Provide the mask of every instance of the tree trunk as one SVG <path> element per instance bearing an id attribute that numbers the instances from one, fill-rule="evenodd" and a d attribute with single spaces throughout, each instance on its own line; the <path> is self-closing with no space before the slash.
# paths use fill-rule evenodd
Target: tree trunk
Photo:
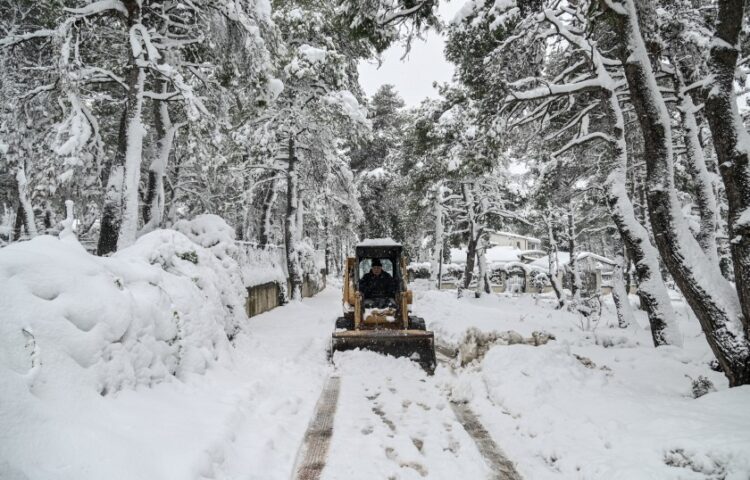
<path id="1" fill-rule="evenodd" d="M 29 196 L 28 187 L 28 183 L 25 171 L 23 159 L 19 159 L 16 174 L 16 179 L 18 191 L 19 205 L 19 211 L 22 215 L 23 225 L 28 236 L 33 239 L 38 234 L 35 222 L 35 218 L 33 208 Z"/>
<path id="2" fill-rule="evenodd" d="M 714 193 L 713 184 L 707 168 L 705 158 L 699 136 L 699 129 L 695 115 L 698 109 L 694 104 L 691 96 L 684 92 L 685 84 L 679 66 L 675 64 L 676 87 L 684 132 L 684 140 L 688 170 L 694 183 L 695 196 L 696 204 L 699 210 L 700 222 L 700 229 L 696 236 L 697 241 L 709 259 L 712 263 L 719 264 L 718 252 L 716 240 L 717 221 L 718 215 L 717 203 Z"/>
<path id="3" fill-rule="evenodd" d="M 619 328 L 626 328 L 635 323 L 633 312 L 629 300 L 628 292 L 624 280 L 623 269 L 625 264 L 623 239 L 617 234 L 614 239 L 616 252 L 614 258 L 616 263 L 613 274 L 612 282 L 612 294 L 615 305 Z"/>
<path id="4" fill-rule="evenodd" d="M 298 182 L 297 160 L 295 150 L 294 136 L 290 134 L 288 141 L 287 200 L 285 223 L 285 249 L 290 286 L 290 299 L 295 300 L 301 298 L 302 276 L 299 254 L 297 247 L 297 242 L 298 234 L 297 229 L 302 227 L 296 224 L 297 220 L 298 198 L 299 189 Z"/>
<path id="5" fill-rule="evenodd" d="M 19 203 L 18 207 L 17 207 L 15 216 L 12 236 L 10 241 L 16 241 L 20 238 L 24 223 L 24 212 L 23 205 Z"/>
<path id="6" fill-rule="evenodd" d="M 607 180 L 607 198 L 612 219 L 634 263 L 638 286 L 638 294 L 642 309 L 647 313 L 653 342 L 656 347 L 669 344 L 681 345 L 682 341 L 667 289 L 660 274 L 659 253 L 650 240 L 649 232 L 637 219 L 633 205 L 627 194 L 626 185 L 627 159 L 627 146 L 624 135 L 624 119 L 616 92 L 606 90 L 605 104 L 609 113 L 605 119 L 615 140 L 612 146 L 615 165 Z"/>
<path id="7" fill-rule="evenodd" d="M 434 248 L 432 253 L 431 272 L 431 281 L 436 282 L 438 279 L 439 272 L 438 271 L 441 264 L 441 256 L 443 251 L 444 229 L 444 225 L 443 218 L 444 214 L 442 186 L 440 184 L 436 189 L 433 207 L 433 212 L 435 225 L 434 244 Z"/>
<path id="8" fill-rule="evenodd" d="M 568 229 L 568 244 L 570 259 L 569 258 L 568 268 L 570 277 L 571 291 L 574 301 L 579 304 L 581 300 L 581 281 L 576 260 L 576 234 L 573 216 L 572 213 L 568 213 L 567 217 Z"/>
<path id="9" fill-rule="evenodd" d="M 329 226 L 329 220 L 326 215 L 323 219 L 323 233 L 325 249 L 324 250 L 324 273 L 327 277 L 329 275 L 330 267 L 332 263 L 332 254 L 330 233 Z M 329 208 L 326 208 L 326 211 L 329 211 Z"/>
<path id="10" fill-rule="evenodd" d="M 477 286 L 475 292 L 476 298 L 480 298 L 483 293 L 491 294 L 488 270 L 485 253 L 487 248 L 487 240 L 483 237 L 479 239 L 476 251 L 478 263 L 478 273 Z"/>
<path id="11" fill-rule="evenodd" d="M 473 272 L 475 265 L 476 250 L 477 246 L 477 241 L 474 237 L 470 237 L 467 245 L 466 256 L 466 262 L 465 266 L 463 288 L 468 289 L 473 278 Z"/>
<path id="12" fill-rule="evenodd" d="M 717 266 L 709 261 L 690 232 L 683 218 L 674 187 L 672 145 L 670 118 L 651 66 L 640 29 L 636 7 L 634 0 L 625 0 L 619 3 L 602 2 L 617 8 L 609 17 L 613 21 L 616 34 L 621 42 L 619 55 L 625 67 L 626 79 L 644 137 L 647 178 L 649 217 L 659 251 L 669 271 L 699 320 L 707 339 L 732 387 L 750 383 L 750 345 L 740 320 L 742 313 L 736 293 L 722 275 Z"/>
<path id="13" fill-rule="evenodd" d="M 564 307 L 565 303 L 562 286 L 561 285 L 558 277 L 557 246 L 557 241 L 554 234 L 553 221 L 551 213 L 545 214 L 544 220 L 546 224 L 549 241 L 548 255 L 549 273 L 550 282 L 558 300 L 558 308 Z"/>
<path id="14" fill-rule="evenodd" d="M 97 255 L 105 255 L 135 242 L 138 217 L 138 186 L 140 178 L 140 167 L 142 156 L 142 142 L 145 131 L 142 122 L 142 107 L 145 76 L 144 69 L 138 66 L 131 47 L 129 54 L 128 91 L 120 123 L 117 149 L 109 173 L 102 212 L 101 227 Z M 128 30 L 131 31 L 140 16 L 140 9 L 137 2 L 128 2 L 129 11 L 128 22 Z"/>
<path id="15" fill-rule="evenodd" d="M 468 289 L 473 278 L 473 272 L 475 264 L 475 260 L 477 244 L 482 232 L 478 230 L 475 217 L 474 208 L 474 197 L 471 185 L 467 183 L 462 183 L 462 189 L 463 197 L 467 214 L 467 218 L 469 233 L 469 238 L 466 255 L 466 262 L 464 276 L 464 289 Z"/>
<path id="16" fill-rule="evenodd" d="M 710 51 L 708 66 L 711 75 L 706 85 L 707 93 L 705 113 L 711 132 L 728 205 L 728 227 L 731 255 L 733 262 L 737 294 L 740 302 L 746 338 L 750 336 L 750 137 L 739 116 L 734 88 L 735 74 L 739 52 L 738 48 L 745 4 L 744 0 L 719 0 L 716 28 Z M 746 374 L 745 383 L 750 383 L 750 365 Z"/>
<path id="17" fill-rule="evenodd" d="M 270 244 L 272 225 L 273 213 L 273 209 L 277 196 L 277 180 L 272 180 L 266 190 L 262 206 L 261 219 L 261 226 L 259 237 L 260 246 L 265 247 Z"/>
<path id="18" fill-rule="evenodd" d="M 147 233 L 161 227 L 164 215 L 165 200 L 164 179 L 166 175 L 169 160 L 177 130 L 182 124 L 172 125 L 167 101 L 159 100 L 153 100 L 153 109 L 154 125 L 157 139 L 157 152 L 149 167 L 148 183 L 145 201 L 143 207 L 143 215 L 144 225 L 140 234 Z M 161 79 L 157 84 L 162 93 L 167 93 L 167 83 Z"/>

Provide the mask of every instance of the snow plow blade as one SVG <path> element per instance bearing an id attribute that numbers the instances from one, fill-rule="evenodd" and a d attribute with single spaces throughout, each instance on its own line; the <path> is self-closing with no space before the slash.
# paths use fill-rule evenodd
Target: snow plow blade
<path id="1" fill-rule="evenodd" d="M 407 357 L 420 364 L 428 374 L 433 374 L 436 364 L 434 336 L 433 332 L 421 330 L 409 330 L 347 330 L 334 332 L 332 336 L 332 352 L 359 349 L 365 349 L 379 353 L 396 357 Z"/>

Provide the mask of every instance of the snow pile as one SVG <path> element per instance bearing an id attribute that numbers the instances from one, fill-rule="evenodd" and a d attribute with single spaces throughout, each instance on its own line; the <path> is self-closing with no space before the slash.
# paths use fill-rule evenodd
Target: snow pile
<path id="1" fill-rule="evenodd" d="M 275 247 L 261 248 L 253 243 L 242 244 L 240 241 L 242 247 L 238 253 L 237 258 L 240 265 L 243 284 L 246 287 L 251 287 L 271 282 L 276 282 L 285 287 L 287 279 L 285 271 L 283 250 Z"/>
<path id="2" fill-rule="evenodd" d="M 750 404 L 750 386 L 728 389 L 726 378 L 709 367 L 713 356 L 699 327 L 684 301 L 676 293 L 672 300 L 684 338 L 684 347 L 652 347 L 646 313 L 636 310 L 636 324 L 626 329 L 618 328 L 611 297 L 605 296 L 601 321 L 588 330 L 575 313 L 556 309 L 552 295 L 487 295 L 477 298 L 467 296 L 457 299 L 450 291 L 415 291 L 414 313 L 424 318 L 441 343 L 457 350 L 462 346 L 470 354 L 476 353 L 478 358 L 458 369 L 438 368 L 436 379 L 444 384 L 453 401 L 467 402 L 518 468 L 523 478 L 544 479 L 625 479 L 750 478 L 750 416 L 745 405 Z M 535 347 L 519 343 L 507 346 L 504 341 L 492 342 L 497 333 L 512 330 L 527 338 L 537 331 L 549 331 L 557 340 Z"/>
<path id="3" fill-rule="evenodd" d="M 247 318 L 244 309 L 246 293 L 243 287 L 239 264 L 227 253 L 232 245 L 221 242 L 213 245 L 210 250 L 192 241 L 181 233 L 170 230 L 158 230 L 140 238 L 135 245 L 116 254 L 115 258 L 139 259 L 152 265 L 157 265 L 166 272 L 190 280 L 208 306 L 212 309 L 209 313 L 216 324 L 221 325 L 227 338 L 231 340 L 236 335 Z M 195 305 L 186 305 L 187 310 L 195 309 Z"/>
<path id="4" fill-rule="evenodd" d="M 566 347 L 548 345 L 539 349 L 516 345 L 491 349 L 483 361 L 481 379 L 491 407 L 482 407 L 487 416 L 498 407 L 512 419 L 515 441 L 505 440 L 506 446 L 525 442 L 526 454 L 542 460 L 542 464 L 530 467 L 528 478 L 545 478 L 555 476 L 563 478 L 746 478 L 750 470 L 750 461 L 746 454 L 750 449 L 750 437 L 746 434 L 750 421 L 742 408 L 750 399 L 750 388 L 745 387 L 703 396 L 699 401 L 681 393 L 630 383 L 617 368 L 597 364 L 585 357 L 570 353 Z M 473 399 L 483 397 L 476 391 Z"/>
<path id="5" fill-rule="evenodd" d="M 510 330 L 504 332 L 492 331 L 483 331 L 475 327 L 470 327 L 466 331 L 462 340 L 460 341 L 457 352 L 458 361 L 461 366 L 465 366 L 476 361 L 481 361 L 492 346 L 499 345 L 508 345 L 525 344 L 537 346 L 546 344 L 550 340 L 554 340 L 555 336 L 545 332 L 533 331 L 530 338 L 525 338 L 516 331 Z"/>
<path id="6" fill-rule="evenodd" d="M 49 237 L 0 250 L 0 287 L 14 286 L 15 293 L 33 288 L 18 279 L 21 269 L 43 266 L 62 283 L 64 277 L 70 285 L 54 301 L 26 296 L 21 300 L 32 302 L 24 315 L 33 323 L 41 366 L 35 380 L 29 373 L 32 357 L 24 348 L 25 337 L 10 339 L 4 310 L 0 329 L 0 479 L 111 480 L 147 479 L 151 480 L 220 479 L 274 480 L 290 478 L 296 453 L 322 385 L 330 368 L 325 353 L 331 330 L 331 306 L 340 302 L 340 291 L 328 290 L 313 298 L 248 319 L 246 328 L 235 338 L 230 360 L 224 352 L 203 375 L 192 374 L 185 368 L 179 374 L 181 381 L 164 381 L 149 388 L 128 388 L 102 397 L 85 377 L 100 366 L 81 367 L 69 356 L 87 346 L 88 338 L 110 328 L 114 316 L 143 302 L 142 311 L 149 310 L 152 331 L 164 321 L 157 310 L 168 309 L 169 303 L 158 305 L 157 291 L 176 295 L 177 303 L 208 304 L 191 280 L 164 271 L 124 252 L 109 260 L 88 256 Z M 80 303 L 65 314 L 73 319 L 87 311 L 101 323 L 87 334 L 73 332 L 76 338 L 50 338 L 51 324 L 59 324 L 58 330 L 77 330 L 61 317 L 41 323 L 28 315 L 42 313 L 59 303 L 72 301 L 74 293 Z M 133 334 L 146 343 L 153 333 L 128 317 Z M 219 324 L 206 329 L 225 350 L 229 344 Z M 194 332 L 202 319 L 197 310 L 193 319 L 184 326 Z M 156 284 L 131 281 L 138 271 Z M 200 263 L 208 252 L 193 244 Z M 125 290 L 109 288 L 120 277 Z M 0 300 L 4 309 L 11 300 L 1 291 Z M 221 307 L 204 307 L 206 317 Z M 211 340 L 201 347 L 210 356 Z M 63 257 L 67 258 L 65 276 L 60 267 Z M 175 266 L 189 267 L 176 257 Z M 196 342 L 183 342 L 192 351 Z M 26 261 L 8 261 L 23 255 Z M 131 273 L 126 278 L 120 271 L 128 269 Z M 13 331 L 20 322 L 12 321 Z M 129 343 L 130 333 L 122 340 Z M 141 357 L 141 366 L 149 359 Z"/>
<path id="7" fill-rule="evenodd" d="M 213 253 L 214 259 L 206 259 L 210 268 L 211 275 L 199 278 L 201 288 L 218 288 L 225 311 L 225 315 L 228 322 L 227 331 L 231 337 L 245 318 L 244 309 L 244 300 L 246 296 L 242 273 L 237 261 L 238 253 L 238 248 L 235 242 L 235 236 L 234 229 L 225 222 L 221 217 L 210 214 L 202 214 L 191 220 L 181 220 L 174 225 L 174 229 L 184 234 L 188 239 Z"/>
<path id="8" fill-rule="evenodd" d="M 244 315 L 241 297 L 228 295 L 230 276 L 212 252 L 194 243 L 179 232 L 160 230 L 144 236 L 135 244 L 110 258 L 90 256 L 76 241 L 62 241 L 47 235 L 0 249 L 0 310 L 4 313 L 0 327 L 0 375 L 10 387 L 2 391 L 14 401 L 21 401 L 30 393 L 41 395 L 79 390 L 104 395 L 142 385 L 151 386 L 174 376 L 181 378 L 190 373 L 202 373 L 213 364 L 232 361 L 230 339 L 236 332 Z"/>

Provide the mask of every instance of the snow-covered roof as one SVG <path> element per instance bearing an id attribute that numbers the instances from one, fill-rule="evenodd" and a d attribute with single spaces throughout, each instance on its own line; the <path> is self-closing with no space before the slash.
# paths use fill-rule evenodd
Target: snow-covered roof
<path id="1" fill-rule="evenodd" d="M 615 265 L 616 262 L 605 257 L 589 252 L 581 252 L 576 256 L 576 260 L 579 261 L 589 258 L 597 262 L 609 265 Z M 567 265 L 570 261 L 570 254 L 567 252 L 557 252 L 558 263 L 560 266 Z M 530 265 L 545 268 L 547 268 L 549 264 L 549 256 L 547 255 L 530 263 Z"/>
<path id="2" fill-rule="evenodd" d="M 381 246 L 388 247 L 401 246 L 401 244 L 397 242 L 390 238 L 376 238 L 372 239 L 365 239 L 361 241 L 357 244 L 357 247 L 364 247 Z"/>
<path id="3" fill-rule="evenodd" d="M 505 236 L 513 238 L 524 239 L 529 241 L 541 243 L 541 240 L 537 238 L 513 233 L 504 231 L 500 231 L 488 230 L 488 233 Z"/>
<path id="4" fill-rule="evenodd" d="M 520 258 L 519 256 L 523 251 L 514 247 L 506 246 L 495 246 L 486 250 L 486 259 L 488 263 L 497 263 L 518 262 Z M 451 261 L 454 263 L 466 264 L 466 249 L 452 248 L 451 251 Z"/>
<path id="5" fill-rule="evenodd" d="M 529 259 L 534 258 L 534 259 L 542 257 L 546 255 L 546 251 L 545 250 L 541 250 L 531 249 L 533 250 L 528 250 L 522 251 L 519 253 L 519 257 L 523 259 L 524 257 Z"/>

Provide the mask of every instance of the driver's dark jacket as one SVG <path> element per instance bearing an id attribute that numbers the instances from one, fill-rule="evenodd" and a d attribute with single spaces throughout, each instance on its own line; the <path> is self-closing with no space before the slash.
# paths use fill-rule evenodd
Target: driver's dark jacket
<path id="1" fill-rule="evenodd" d="M 393 297 L 395 294 L 395 282 L 392 276 L 383 270 L 380 275 L 376 276 L 371 272 L 369 272 L 362 277 L 359 282 L 359 291 L 363 293 L 364 298 L 376 298 Z"/>

